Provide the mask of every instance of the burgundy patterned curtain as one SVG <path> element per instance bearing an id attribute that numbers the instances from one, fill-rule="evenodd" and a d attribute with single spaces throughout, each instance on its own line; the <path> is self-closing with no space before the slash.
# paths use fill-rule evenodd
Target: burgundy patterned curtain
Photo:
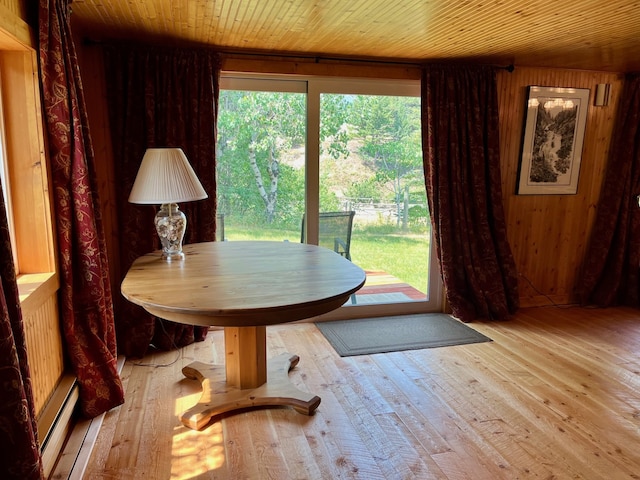
<path id="1" fill-rule="evenodd" d="M 465 322 L 478 318 L 491 319 L 506 319 L 519 308 L 517 271 L 507 239 L 502 200 L 499 150 L 498 108 L 495 72 L 492 67 L 426 66 L 423 71 L 422 84 L 422 114 L 423 148 L 427 194 L 436 247 L 447 297 L 454 316 Z"/>
<path id="2" fill-rule="evenodd" d="M 136 258 L 160 247 L 153 220 L 156 211 L 153 206 L 129 204 L 128 198 L 145 151 L 148 147 L 182 147 L 208 195 L 208 199 L 179 205 L 188 219 L 185 243 L 215 241 L 216 191 L 215 162 L 215 144 L 220 63 L 219 56 L 210 49 L 187 49 L 121 45 L 103 45 L 107 82 L 109 114 L 114 156 L 115 170 L 118 180 L 116 191 L 119 220 L 120 265 L 124 276 Z M 115 306 L 119 348 L 127 355 L 143 356 L 150 344 L 159 349 L 180 347 L 205 338 L 207 327 L 190 326 L 157 319 L 121 297 Z"/>
<path id="3" fill-rule="evenodd" d="M 627 74 L 619 107 L 605 180 L 600 198 L 595 226 L 578 287 L 579 296 L 582 304 L 592 304 L 604 307 L 619 304 L 631 306 L 640 306 L 640 210 L 637 197 L 640 193 L 640 73 Z"/>
<path id="4" fill-rule="evenodd" d="M 70 30 L 70 0 L 39 0 L 39 50 L 40 70 L 49 157 L 51 165 L 59 258 L 60 289 L 59 293 L 61 318 L 67 353 L 79 382 L 82 411 L 87 417 L 94 417 L 122 403 L 124 399 L 122 384 L 118 374 L 114 316 L 103 227 L 95 182 L 93 149 L 90 139 L 82 87 L 74 45 Z"/>
<path id="5" fill-rule="evenodd" d="M 37 426 L 25 340 L 24 329 L 17 286 L 8 226 L 1 185 L 0 188 L 0 385 L 2 385 L 0 405 L 0 479 L 33 480 L 43 478 L 42 466 L 37 435 Z"/>

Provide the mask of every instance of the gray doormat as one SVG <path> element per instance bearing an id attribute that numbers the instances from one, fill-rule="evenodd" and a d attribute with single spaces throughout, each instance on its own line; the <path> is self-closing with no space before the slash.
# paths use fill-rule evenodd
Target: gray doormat
<path id="1" fill-rule="evenodd" d="M 491 339 L 446 314 L 419 314 L 323 322 L 317 322 L 316 325 L 334 348 L 341 357 L 349 356 L 429 348 L 493 341 Z"/>

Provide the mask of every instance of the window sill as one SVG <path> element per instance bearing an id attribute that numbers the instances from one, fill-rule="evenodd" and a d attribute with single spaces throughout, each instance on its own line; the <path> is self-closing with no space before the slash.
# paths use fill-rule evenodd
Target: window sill
<path id="1" fill-rule="evenodd" d="M 21 306 L 23 313 L 26 311 L 32 311 L 36 309 L 45 301 L 57 292 L 59 285 L 58 276 L 56 272 L 48 272 L 44 273 L 22 274 L 17 276 L 17 281 Z"/>

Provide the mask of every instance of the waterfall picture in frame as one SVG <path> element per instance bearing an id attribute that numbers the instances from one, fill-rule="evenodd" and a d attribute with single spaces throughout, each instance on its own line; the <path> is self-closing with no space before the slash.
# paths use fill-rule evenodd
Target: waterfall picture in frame
<path id="1" fill-rule="evenodd" d="M 564 88 L 533 86 L 529 86 L 518 183 L 516 193 L 520 195 L 533 194 L 576 194 L 577 190 L 589 98 L 589 89 Z"/>

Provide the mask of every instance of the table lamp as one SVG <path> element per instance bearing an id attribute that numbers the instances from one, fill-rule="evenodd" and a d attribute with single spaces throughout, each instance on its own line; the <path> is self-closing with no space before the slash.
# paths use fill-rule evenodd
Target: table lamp
<path id="1" fill-rule="evenodd" d="M 179 209 L 177 203 L 204 199 L 208 196 L 181 148 L 148 148 L 145 153 L 129 197 L 128 202 L 138 204 L 162 204 L 155 217 L 154 223 L 162 246 L 162 258 L 168 261 L 183 259 L 182 244 L 187 223 L 186 216 Z"/>

